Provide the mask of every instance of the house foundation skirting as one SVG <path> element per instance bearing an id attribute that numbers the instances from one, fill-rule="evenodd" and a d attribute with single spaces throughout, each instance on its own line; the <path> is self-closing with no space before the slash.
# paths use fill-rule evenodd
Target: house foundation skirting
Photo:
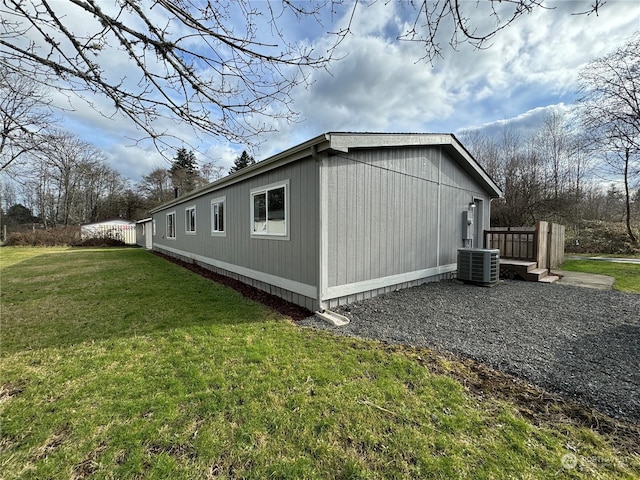
<path id="1" fill-rule="evenodd" d="M 341 305 L 345 305 L 371 298 L 394 291 L 417 286 L 427 283 L 456 278 L 456 271 L 452 270 L 409 281 L 398 283 L 351 294 L 331 298 L 324 301 L 325 308 L 331 309 Z"/>
<path id="2" fill-rule="evenodd" d="M 297 305 L 301 306 L 311 311 L 317 310 L 317 299 L 272 284 L 265 281 L 223 268 L 212 264 L 213 259 L 191 255 L 185 255 L 177 250 L 164 248 L 155 244 L 153 249 L 165 255 L 181 260 L 185 262 L 192 263 L 221 275 L 229 277 L 249 285 L 253 287 Z"/>
<path id="3" fill-rule="evenodd" d="M 274 277 L 237 266 L 229 265 L 214 259 L 193 254 L 169 247 L 154 245 L 153 249 L 163 254 L 186 262 L 195 264 L 219 274 L 235 279 L 265 292 L 312 311 L 318 310 L 319 306 L 323 309 L 329 309 L 374 297 L 383 294 L 428 283 L 455 278 L 457 264 L 453 264 L 431 268 L 406 274 L 390 276 L 358 283 L 332 287 L 327 292 L 331 298 L 325 297 L 320 305 L 315 295 L 310 297 L 315 291 L 315 287 L 301 284 L 278 277 Z M 286 288 L 290 284 L 298 292 Z M 283 285 L 273 285 L 274 279 Z M 225 266 L 238 270 L 231 270 Z"/>

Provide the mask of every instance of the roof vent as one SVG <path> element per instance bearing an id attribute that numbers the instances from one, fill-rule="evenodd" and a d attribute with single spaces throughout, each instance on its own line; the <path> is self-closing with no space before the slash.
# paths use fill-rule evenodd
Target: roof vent
<path id="1" fill-rule="evenodd" d="M 460 248 L 458 249 L 457 270 L 457 278 L 462 281 L 479 285 L 488 286 L 496 285 L 499 281 L 499 249 Z"/>

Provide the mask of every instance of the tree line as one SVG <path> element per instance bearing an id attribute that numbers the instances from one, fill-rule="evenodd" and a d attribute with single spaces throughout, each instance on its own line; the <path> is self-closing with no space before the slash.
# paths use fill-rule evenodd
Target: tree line
<path id="1" fill-rule="evenodd" d="M 464 132 L 462 141 L 503 190 L 504 198 L 494 202 L 492 221 L 499 226 L 530 224 L 539 219 L 556 220 L 571 224 L 576 219 L 620 219 L 625 222 L 628 236 L 633 243 L 637 241 L 632 222 L 640 204 L 638 190 L 640 175 L 640 31 L 610 54 L 594 60 L 579 74 L 578 99 L 571 115 L 551 114 L 533 134 L 526 135 L 507 126 L 497 133 L 486 135 L 476 132 Z M 2 183 L 3 205 L 7 211 L 20 202 L 46 227 L 95 221 L 107 218 L 140 218 L 146 211 L 178 194 L 187 192 L 221 176 L 224 171 L 213 162 L 198 167 L 194 152 L 184 148 L 177 151 L 170 168 L 157 167 L 134 186 L 108 166 L 103 154 L 96 148 L 70 133 L 57 128 L 51 101 L 42 83 L 5 58 L 0 63 L 0 108 L 1 112 L 0 171 L 14 181 Z M 255 161 L 244 151 L 232 168 L 231 173 Z"/>
<path id="2" fill-rule="evenodd" d="M 143 176 L 141 181 L 132 183 L 109 165 L 103 152 L 94 145 L 59 127 L 59 121 L 53 113 L 47 91 L 34 80 L 0 65 L 0 110 L 1 114 L 0 170 L 2 174 L 1 203 L 2 223 L 16 225 L 37 223 L 46 228 L 87 223 L 116 218 L 133 220 L 141 218 L 152 208 L 176 196 L 193 190 L 221 177 L 225 169 L 213 161 L 198 163 L 194 152 L 184 147 L 178 149 L 167 167 L 159 166 Z M 244 151 L 237 159 L 230 172 L 256 162 Z"/>
<path id="3" fill-rule="evenodd" d="M 478 131 L 467 131 L 462 134 L 463 143 L 504 191 L 504 197 L 492 203 L 492 224 L 499 226 L 513 226 L 530 225 L 539 220 L 552 220 L 574 226 L 581 220 L 602 220 L 624 222 L 631 243 L 638 244 L 632 223 L 640 217 L 640 32 L 636 32 L 628 42 L 607 55 L 593 60 L 579 74 L 578 99 L 567 114 L 551 113 L 533 133 L 525 134 L 506 125 L 495 134 L 483 134 Z"/>
<path id="4" fill-rule="evenodd" d="M 467 130 L 460 135 L 461 141 L 503 191 L 503 197 L 492 202 L 492 226 L 519 226 L 532 225 L 539 220 L 553 221 L 572 226 L 582 220 L 625 222 L 627 216 L 622 174 L 614 175 L 610 165 L 590 152 L 584 136 L 576 132 L 575 126 L 567 114 L 558 112 L 548 114 L 539 127 L 530 133 L 524 133 L 507 123 L 493 133 L 485 133 L 479 130 Z M 631 220 L 640 220 L 640 188 L 630 188 L 629 196 Z"/>
<path id="5" fill-rule="evenodd" d="M 4 171 L 5 179 L 2 184 L 1 199 L 2 223 L 15 225 L 36 223 L 45 228 L 82 224 L 117 218 L 131 220 L 137 220 L 148 215 L 149 210 L 176 197 L 193 191 L 224 175 L 224 167 L 217 165 L 215 161 L 198 164 L 195 153 L 183 147 L 178 149 L 168 167 L 157 166 L 137 183 L 133 183 L 109 166 L 104 155 L 98 148 L 68 132 L 53 129 L 46 135 L 39 136 L 40 143 L 29 150 L 20 160 Z M 246 151 L 239 155 L 230 173 L 256 162 Z"/>

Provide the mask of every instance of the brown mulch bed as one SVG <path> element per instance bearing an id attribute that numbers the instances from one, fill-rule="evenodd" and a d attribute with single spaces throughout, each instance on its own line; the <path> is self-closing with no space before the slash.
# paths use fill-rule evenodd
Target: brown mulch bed
<path id="1" fill-rule="evenodd" d="M 289 317 L 295 321 L 298 321 L 313 315 L 311 311 L 287 301 L 281 298 L 256 288 L 240 281 L 217 273 L 193 263 L 186 262 L 154 251 L 154 254 L 204 277 L 229 287 L 239 292 L 245 297 L 265 305 L 275 311 Z"/>

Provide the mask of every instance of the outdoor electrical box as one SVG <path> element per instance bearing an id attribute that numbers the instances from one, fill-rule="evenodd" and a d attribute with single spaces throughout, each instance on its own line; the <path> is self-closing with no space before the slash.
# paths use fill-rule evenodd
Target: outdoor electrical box
<path id="1" fill-rule="evenodd" d="M 471 247 L 472 245 L 474 229 L 474 215 L 472 210 L 464 210 L 462 217 L 462 222 L 463 242 L 465 247 Z"/>

